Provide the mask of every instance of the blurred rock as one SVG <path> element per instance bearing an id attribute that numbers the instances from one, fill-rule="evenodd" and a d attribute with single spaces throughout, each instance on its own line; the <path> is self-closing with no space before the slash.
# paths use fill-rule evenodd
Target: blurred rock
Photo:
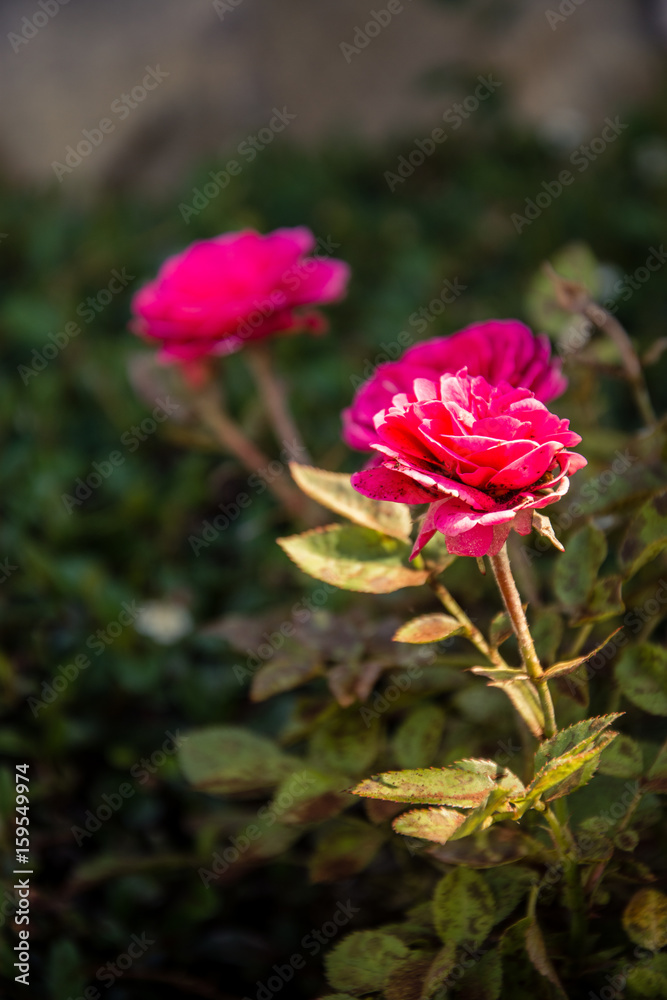
<path id="1" fill-rule="evenodd" d="M 618 115 L 650 93 L 661 73 L 660 41 L 667 33 L 665 0 L 515 0 L 451 3 L 428 0 L 402 0 L 402 9 L 389 17 L 388 4 L 401 8 L 401 0 L 380 0 L 375 4 L 346 0 L 189 0 L 144 0 L 140 5 L 127 0 L 66 0 L 5 0 L 0 9 L 0 24 L 7 52 L 0 68 L 3 101 L 0 107 L 0 162 L 17 183 L 50 183 L 55 177 L 74 194 L 103 186 L 137 185 L 149 193 L 172 189 L 205 154 L 228 159 L 245 136 L 270 127 L 276 108 L 297 116 L 271 140 L 309 142 L 344 134 L 373 140 L 395 135 L 427 136 L 461 89 L 426 90 L 419 82 L 437 70 L 445 81 L 452 75 L 495 72 L 519 118 L 539 124 L 549 138 L 566 145 L 596 134 L 605 115 Z M 140 91 L 149 67 L 168 75 L 152 89 Z M 66 149 L 89 143 L 91 152 L 65 162 Z"/>

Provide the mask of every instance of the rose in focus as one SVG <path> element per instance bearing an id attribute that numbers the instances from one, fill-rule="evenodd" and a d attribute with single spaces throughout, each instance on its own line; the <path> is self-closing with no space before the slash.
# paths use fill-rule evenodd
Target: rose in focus
<path id="1" fill-rule="evenodd" d="M 133 299 L 133 332 L 160 344 L 160 358 L 196 367 L 206 356 L 232 353 L 248 342 L 259 340 L 276 333 L 293 333 L 304 329 L 321 330 L 324 326 L 323 316 L 307 307 L 335 301 L 344 295 L 349 275 L 348 265 L 341 261 L 306 255 L 315 248 L 315 237 L 306 227 L 277 230 L 264 236 L 252 231 L 224 234 L 215 238 L 196 242 L 163 263 L 155 279 L 139 290 Z"/>
<path id="2" fill-rule="evenodd" d="M 448 337 L 434 338 L 409 348 L 400 360 L 380 365 L 370 379 L 357 390 L 352 406 L 343 412 L 343 436 L 349 446 L 366 452 L 378 438 L 373 421 L 376 413 L 389 406 L 396 393 L 409 392 L 416 378 L 438 379 L 443 373 L 455 373 L 465 366 L 472 376 L 482 375 L 493 386 L 506 381 L 512 386 L 530 389 L 538 399 L 546 403 L 562 394 L 568 385 L 562 373 L 560 360 L 551 358 L 551 348 L 547 335 L 535 336 L 527 326 L 515 320 L 490 320 L 471 325 Z"/>
<path id="3" fill-rule="evenodd" d="M 495 386 L 464 368 L 455 375 L 445 374 L 440 379 L 416 378 L 409 391 L 396 394 L 389 405 L 374 416 L 377 441 L 370 446 L 380 455 L 380 464 L 352 475 L 352 484 L 360 493 L 373 499 L 412 504 L 430 503 L 411 556 L 416 556 L 437 531 L 444 534 L 449 553 L 470 556 L 495 555 L 500 551 L 511 529 L 525 535 L 531 532 L 533 511 L 555 503 L 569 488 L 569 476 L 587 464 L 584 457 L 567 450 L 581 442 L 580 436 L 569 430 L 569 422 L 553 415 L 532 391 L 505 382 Z"/>

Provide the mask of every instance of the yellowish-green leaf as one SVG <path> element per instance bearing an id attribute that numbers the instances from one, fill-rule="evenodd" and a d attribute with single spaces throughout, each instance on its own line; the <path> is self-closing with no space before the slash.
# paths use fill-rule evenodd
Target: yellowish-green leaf
<path id="1" fill-rule="evenodd" d="M 481 944 L 485 939 L 493 926 L 494 898 L 481 875 L 468 869 L 460 868 L 452 870 L 442 878 L 436 887 L 433 899 L 433 912 L 436 931 L 444 943 L 454 942 L 458 944 L 467 943 L 473 946 Z"/>
<path id="2" fill-rule="evenodd" d="M 641 567 L 654 558 L 667 546 L 667 489 L 646 501 L 629 525 L 620 549 L 619 561 L 624 577 L 629 578 L 636 574 Z"/>
<path id="3" fill-rule="evenodd" d="M 433 703 L 416 706 L 404 719 L 394 735 L 392 747 L 396 760 L 400 767 L 409 768 L 427 767 L 432 764 L 441 742 L 445 721 L 445 712 L 438 706 Z"/>
<path id="4" fill-rule="evenodd" d="M 667 716 L 667 650 L 655 644 L 645 643 L 626 648 L 616 664 L 615 677 L 623 693 L 632 703 L 648 713 L 663 716 Z"/>
<path id="5" fill-rule="evenodd" d="M 457 830 L 466 820 L 466 814 L 444 807 L 439 808 L 409 810 L 397 817 L 392 824 L 393 828 L 397 833 L 442 844 L 446 843 Z"/>
<path id="6" fill-rule="evenodd" d="M 351 484 L 350 474 L 333 472 L 291 462 L 289 467 L 293 478 L 302 491 L 323 506 L 347 518 L 356 524 L 372 529 L 401 540 L 409 539 L 412 526 L 409 507 L 403 504 L 373 500 L 359 493 Z"/>
<path id="7" fill-rule="evenodd" d="M 437 642 L 446 638 L 451 635 L 464 631 L 463 626 L 454 618 L 443 614 L 435 613 L 420 616 L 408 622 L 400 627 L 393 636 L 393 641 L 417 644 Z"/>
<path id="8" fill-rule="evenodd" d="M 213 794 L 233 794 L 258 792 L 270 789 L 296 770 L 299 760 L 283 753 L 273 741 L 241 727 L 227 726 L 218 726 L 197 730 L 189 734 L 179 753 L 181 767 L 185 776 L 195 788 Z"/>
<path id="9" fill-rule="evenodd" d="M 364 797 L 375 798 L 388 801 L 409 803 L 457 806 L 461 808 L 474 808 L 483 803 L 495 787 L 494 781 L 486 774 L 474 773 L 454 765 L 443 768 L 431 768 L 388 772 L 376 775 L 359 783 L 351 792 Z"/>
<path id="10" fill-rule="evenodd" d="M 652 951 L 658 951 L 667 945 L 667 896 L 658 890 L 650 888 L 644 888 L 635 893 L 625 908 L 623 915 L 623 925 L 626 932 L 633 942 Z"/>
<path id="11" fill-rule="evenodd" d="M 356 995 L 382 990 L 391 974 L 409 955 L 409 949 L 396 937 L 377 931 L 358 931 L 347 936 L 325 956 L 326 972 L 330 984 L 336 989 L 349 991 Z"/>
<path id="12" fill-rule="evenodd" d="M 333 524 L 297 535 L 278 539 L 278 543 L 303 572 L 342 589 L 370 593 L 390 593 L 405 587 L 421 585 L 427 580 L 428 571 L 414 569 L 409 565 L 410 545 L 362 526 Z"/>

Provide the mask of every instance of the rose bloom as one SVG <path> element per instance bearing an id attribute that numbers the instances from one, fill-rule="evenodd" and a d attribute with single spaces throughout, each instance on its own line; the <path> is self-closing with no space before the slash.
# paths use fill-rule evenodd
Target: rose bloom
<path id="1" fill-rule="evenodd" d="M 541 402 L 547 402 L 564 393 L 568 382 L 561 373 L 561 360 L 551 358 L 550 342 L 546 335 L 535 336 L 528 327 L 516 320 L 491 320 L 473 324 L 450 336 L 431 339 L 409 348 L 398 361 L 379 365 L 371 378 L 358 389 L 351 407 L 343 412 L 343 437 L 349 446 L 366 452 L 378 438 L 373 422 L 375 414 L 387 407 L 396 393 L 410 390 L 416 378 L 438 379 L 443 373 L 455 373 L 465 366 L 471 375 L 481 375 L 494 386 L 503 382 L 530 389 Z"/>
<path id="2" fill-rule="evenodd" d="M 494 387 L 482 376 L 473 376 L 464 368 L 455 375 L 445 374 L 438 380 L 416 378 L 410 390 L 394 396 L 389 406 L 375 415 L 374 423 L 378 441 L 371 446 L 380 455 L 380 464 L 352 475 L 352 484 L 360 493 L 373 499 L 412 504 L 430 503 L 411 556 L 415 557 L 438 530 L 444 535 L 449 553 L 470 556 L 497 555 L 512 529 L 524 535 L 531 532 L 533 511 L 551 505 L 568 491 L 569 476 L 588 463 L 582 456 L 567 450 L 581 441 L 580 436 L 569 430 L 569 422 L 551 413 L 532 391 L 504 382 Z"/>
<path id="3" fill-rule="evenodd" d="M 223 355 L 236 351 L 248 342 L 260 340 L 272 334 L 323 329 L 324 321 L 320 314 L 304 307 L 335 301 L 345 294 L 350 269 L 342 261 L 305 256 L 316 246 L 314 236 L 306 227 L 289 229 L 280 229 L 266 235 L 248 230 L 196 242 L 163 263 L 155 279 L 139 290 L 133 298 L 132 307 L 135 318 L 130 326 L 133 332 L 160 344 L 160 359 L 190 364 L 212 355 Z"/>

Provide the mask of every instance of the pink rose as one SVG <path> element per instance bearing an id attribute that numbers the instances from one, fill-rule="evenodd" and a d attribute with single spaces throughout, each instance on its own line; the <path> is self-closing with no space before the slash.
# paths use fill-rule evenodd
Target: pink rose
<path id="1" fill-rule="evenodd" d="M 351 407 L 343 412 L 343 437 L 350 447 L 366 451 L 378 440 L 373 421 L 375 414 L 389 405 L 392 397 L 399 392 L 409 391 L 416 378 L 438 379 L 443 373 L 454 373 L 466 366 L 470 375 L 481 375 L 493 386 L 507 381 L 511 386 L 529 388 L 540 401 L 547 402 L 562 394 L 568 385 L 562 373 L 560 360 L 551 359 L 550 343 L 545 334 L 535 337 L 528 327 L 515 320 L 490 320 L 471 325 L 448 337 L 436 338 L 417 344 L 406 351 L 400 360 L 380 365 L 369 380 L 358 389 Z"/>
<path id="2" fill-rule="evenodd" d="M 250 230 L 196 242 L 163 263 L 156 278 L 137 292 L 131 304 L 136 317 L 130 327 L 138 334 L 161 344 L 160 358 L 192 364 L 210 355 L 223 355 L 236 351 L 247 342 L 262 339 L 277 332 L 290 333 L 305 329 L 322 329 L 325 321 L 317 312 L 305 311 L 303 307 L 335 301 L 344 295 L 350 269 L 342 261 L 304 256 L 316 246 L 314 236 L 307 228 L 299 227 L 262 235 Z"/>
<path id="3" fill-rule="evenodd" d="M 457 375 L 444 374 L 438 381 L 418 377 L 409 392 L 396 394 L 388 407 L 376 414 L 374 422 L 378 440 L 371 447 L 381 455 L 381 464 L 352 475 L 352 485 L 361 493 L 374 499 L 411 504 L 430 503 L 411 556 L 415 557 L 438 530 L 444 535 L 451 554 L 472 556 L 495 555 L 502 548 L 511 528 L 522 534 L 530 534 L 533 511 L 555 502 L 569 489 L 569 476 L 588 463 L 583 457 L 566 449 L 579 443 L 581 437 L 568 429 L 570 423 L 555 416 L 529 389 L 513 387 L 506 382 L 494 387 L 483 376 L 472 377 L 464 367 Z"/>

